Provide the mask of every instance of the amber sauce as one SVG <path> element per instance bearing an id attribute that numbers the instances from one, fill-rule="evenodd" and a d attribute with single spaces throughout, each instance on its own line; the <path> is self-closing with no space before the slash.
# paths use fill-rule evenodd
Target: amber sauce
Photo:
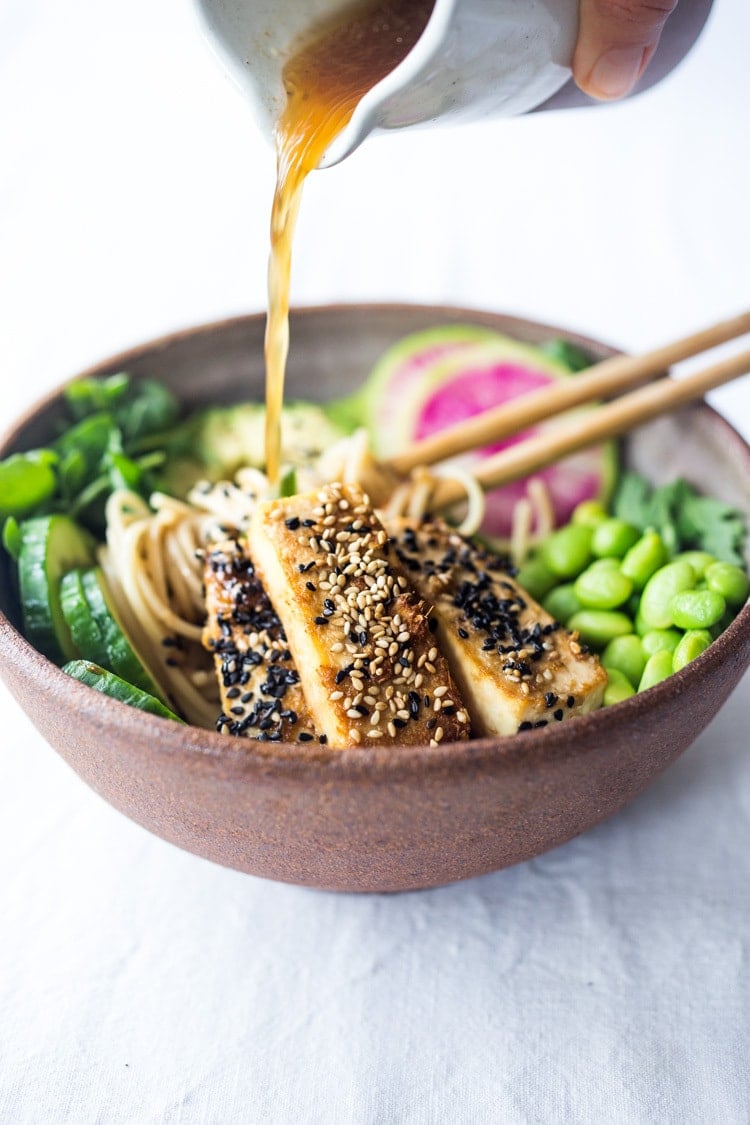
<path id="1" fill-rule="evenodd" d="M 316 168 L 333 139 L 345 128 L 362 96 L 397 66 L 417 42 L 429 19 L 435 0 L 366 0 L 348 7 L 332 20 L 320 25 L 287 62 L 282 73 L 288 101 L 276 125 L 277 179 L 271 218 L 271 248 L 268 277 L 268 311 L 265 346 L 266 380 L 266 412 L 265 435 L 266 469 L 271 484 L 278 484 L 281 447 L 281 412 L 289 337 L 288 319 L 292 242 L 303 184 L 308 173 Z"/>

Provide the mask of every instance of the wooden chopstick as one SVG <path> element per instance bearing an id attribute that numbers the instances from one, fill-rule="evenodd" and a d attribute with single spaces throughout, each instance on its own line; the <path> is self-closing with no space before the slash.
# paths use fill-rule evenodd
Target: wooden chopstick
<path id="1" fill-rule="evenodd" d="M 557 429 L 529 438 L 479 463 L 473 475 L 484 489 L 491 489 L 525 476 L 584 448 L 619 435 L 649 420 L 702 397 L 705 393 L 750 372 L 750 349 L 681 379 L 667 377 L 630 393 Z M 451 505 L 464 498 L 465 490 L 460 482 L 447 479 L 438 483 L 430 503 L 437 510 Z"/>
<path id="2" fill-rule="evenodd" d="M 418 466 L 433 464 L 465 452 L 491 444 L 543 420 L 585 403 L 612 397 L 619 392 L 664 374 L 671 365 L 750 332 L 750 310 L 640 356 L 614 356 L 573 377 L 542 388 L 445 429 L 411 447 L 408 451 L 391 459 L 388 463 L 397 473 L 406 474 Z"/>

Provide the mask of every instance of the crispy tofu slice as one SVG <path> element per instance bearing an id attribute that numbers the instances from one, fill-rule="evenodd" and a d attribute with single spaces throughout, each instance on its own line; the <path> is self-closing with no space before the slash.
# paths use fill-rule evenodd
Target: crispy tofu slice
<path id="1" fill-rule="evenodd" d="M 262 740 L 311 742 L 317 738 L 291 654 L 288 649 L 283 628 L 257 575 L 252 561 L 238 541 L 228 540 L 207 554 L 205 570 L 207 621 L 203 634 L 204 647 L 213 653 L 220 690 L 223 710 L 217 721 L 218 732 Z"/>
<path id="2" fill-rule="evenodd" d="M 316 728 L 332 746 L 445 743 L 469 737 L 469 717 L 446 663 L 435 643 L 429 605 L 415 592 L 365 494 L 355 486 L 331 484 L 315 492 L 258 505 L 248 531 L 249 550 L 282 624 L 297 668 L 301 671 L 306 700 Z"/>
<path id="3" fill-rule="evenodd" d="M 502 561 L 437 522 L 415 526 L 401 519 L 386 522 L 386 528 L 396 542 L 396 550 L 418 592 L 433 605 L 437 623 L 436 638 L 449 663 L 471 717 L 473 732 L 480 735 L 506 735 L 560 721 L 599 708 L 608 678 L 597 657 L 588 654 L 580 645 L 577 634 L 567 632 L 502 569 Z"/>

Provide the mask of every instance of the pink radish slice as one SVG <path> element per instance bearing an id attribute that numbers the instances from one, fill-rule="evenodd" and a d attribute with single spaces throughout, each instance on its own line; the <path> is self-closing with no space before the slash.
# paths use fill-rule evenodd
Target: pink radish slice
<path id="1" fill-rule="evenodd" d="M 570 376 L 563 366 L 537 349 L 497 335 L 492 342 L 464 346 L 448 355 L 434 356 L 422 364 L 419 379 L 411 378 L 405 392 L 394 402 L 388 427 L 377 431 L 376 448 L 381 456 L 392 456 L 417 441 L 464 419 Z M 557 525 L 566 522 L 577 504 L 590 498 L 607 499 L 617 470 L 614 447 L 608 444 L 583 452 L 533 475 L 545 482 L 549 491 Z M 482 531 L 489 536 L 506 538 L 511 532 L 513 508 L 527 493 L 527 479 L 488 492 L 486 514 Z M 551 421 L 455 460 L 465 468 L 546 428 L 561 424 Z"/>
<path id="2" fill-rule="evenodd" d="M 364 393 L 364 408 L 374 434 L 387 433 L 396 420 L 406 398 L 440 360 L 478 343 L 498 339 L 497 334 L 482 326 L 456 324 L 431 328 L 402 338 L 381 356 L 369 376 Z"/>

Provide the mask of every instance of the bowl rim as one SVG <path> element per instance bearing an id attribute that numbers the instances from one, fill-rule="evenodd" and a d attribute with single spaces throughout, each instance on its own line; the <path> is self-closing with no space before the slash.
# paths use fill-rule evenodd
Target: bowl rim
<path id="1" fill-rule="evenodd" d="M 96 718 L 102 728 L 137 724 L 148 738 L 149 750 L 159 755 L 183 755 L 211 769 L 219 764 L 229 777 L 275 768 L 300 775 L 321 767 L 340 777 L 382 776 L 394 780 L 418 770 L 461 770 L 488 760 L 508 768 L 524 759 L 541 766 L 549 759 L 570 757 L 590 741 L 571 737 L 571 725 L 594 738 L 625 718 L 637 722 L 650 710 L 697 688 L 705 671 L 729 660 L 750 638 L 750 601 L 726 629 L 699 657 L 660 683 L 617 704 L 560 723 L 503 737 L 492 737 L 428 746 L 334 748 L 316 743 L 276 743 L 232 738 L 209 729 L 178 723 L 130 707 L 73 679 L 35 648 L 0 609 L 0 659 L 27 667 L 32 688 L 77 701 L 78 709 Z M 0 436 L 0 457 L 7 456 L 18 434 L 53 405 L 70 383 L 122 367 L 180 342 L 263 320 L 265 313 L 250 313 L 217 320 L 171 332 L 102 360 L 62 383 L 31 405 Z M 617 349 L 589 337 L 527 318 L 459 306 L 398 302 L 376 303 L 342 303 L 293 307 L 292 320 L 328 313 L 413 311 L 432 315 L 463 316 L 491 326 L 501 320 L 557 335 L 600 352 L 617 354 Z M 713 417 L 712 424 L 725 430 L 726 439 L 750 468 L 750 445 L 736 429 L 712 407 L 703 401 L 689 408 Z"/>

